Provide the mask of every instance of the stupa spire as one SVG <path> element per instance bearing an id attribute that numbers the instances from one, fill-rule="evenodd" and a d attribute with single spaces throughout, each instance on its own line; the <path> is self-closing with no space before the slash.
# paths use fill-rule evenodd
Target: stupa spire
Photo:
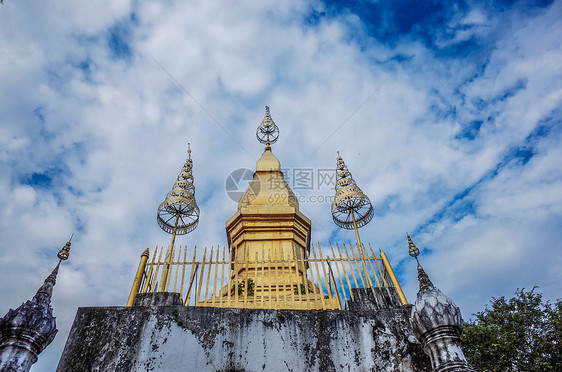
<path id="1" fill-rule="evenodd" d="M 408 234 L 409 255 L 416 258 L 418 273 L 419 289 L 415 303 L 411 310 L 410 319 L 414 335 L 420 342 L 425 353 L 430 357 L 433 371 L 476 372 L 468 363 L 461 348 L 461 337 L 463 326 L 463 322 L 460 310 L 451 299 L 434 286 L 418 260 L 419 251 Z"/>
<path id="2" fill-rule="evenodd" d="M 45 302 L 49 303 L 52 296 L 54 286 L 56 283 L 56 278 L 61 260 L 59 262 L 49 276 L 45 280 L 42 286 L 38 290 L 33 298 L 34 301 L 39 302 Z"/>
<path id="3" fill-rule="evenodd" d="M 409 248 L 409 255 L 415 258 L 417 263 L 418 276 L 419 286 L 420 290 L 427 287 L 433 287 L 433 284 L 424 270 L 417 257 L 420 253 L 419 249 L 416 246 L 407 232 L 407 236 Z"/>
<path id="4" fill-rule="evenodd" d="M 56 327 L 56 319 L 53 315 L 53 310 L 51 306 L 51 299 L 61 261 L 68 259 L 71 244 L 69 240 L 57 255 L 60 260 L 54 269 L 47 277 L 32 299 L 27 301 L 14 310 L 10 309 L 6 315 L 0 319 L 0 371 L 17 371 L 27 372 L 37 360 L 37 356 L 52 342 L 58 331 Z"/>

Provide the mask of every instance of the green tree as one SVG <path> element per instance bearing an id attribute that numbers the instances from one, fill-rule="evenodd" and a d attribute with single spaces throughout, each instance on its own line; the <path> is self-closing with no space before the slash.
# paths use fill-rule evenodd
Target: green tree
<path id="1" fill-rule="evenodd" d="M 490 302 L 491 307 L 486 306 L 485 310 L 474 315 L 477 319 L 465 323 L 463 338 L 463 349 L 468 360 L 475 369 L 482 372 L 491 371 L 551 371 L 555 372 L 562 371 L 562 303 L 560 299 L 553 305 L 542 300 L 542 294 L 535 292 L 536 287 L 529 291 L 518 289 L 512 299 L 506 299 L 505 297 L 493 298 Z"/>

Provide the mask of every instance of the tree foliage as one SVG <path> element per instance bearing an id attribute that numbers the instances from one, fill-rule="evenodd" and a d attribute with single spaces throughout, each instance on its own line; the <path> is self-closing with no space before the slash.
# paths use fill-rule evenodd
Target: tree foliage
<path id="1" fill-rule="evenodd" d="M 554 304 L 542 301 L 542 294 L 535 292 L 536 287 L 529 291 L 518 289 L 512 299 L 506 299 L 505 297 L 493 298 L 490 302 L 491 307 L 486 306 L 485 310 L 474 315 L 477 319 L 465 323 L 463 338 L 463 349 L 468 360 L 475 369 L 482 372 L 491 371 L 562 371 L 562 303 L 560 299 Z"/>

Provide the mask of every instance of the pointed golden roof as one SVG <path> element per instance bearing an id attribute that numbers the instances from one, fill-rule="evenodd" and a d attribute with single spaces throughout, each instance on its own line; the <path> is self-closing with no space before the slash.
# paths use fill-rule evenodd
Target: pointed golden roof
<path id="1" fill-rule="evenodd" d="M 265 117 L 257 130 L 257 136 L 259 141 L 266 144 L 265 151 L 257 162 L 256 169 L 252 181 L 242 196 L 238 204 L 238 209 L 250 206 L 287 206 L 294 207 L 297 211 L 300 205 L 295 195 L 285 180 L 281 168 L 280 162 L 272 152 L 270 144 L 278 140 L 279 131 L 272 119 L 269 112 L 269 107 L 266 106 L 266 113 Z"/>
<path id="2" fill-rule="evenodd" d="M 258 161 L 256 165 L 256 171 L 260 172 L 271 171 L 281 171 L 281 167 L 280 162 L 270 149 L 269 149 L 264 151 L 264 152 Z"/>
<path id="3" fill-rule="evenodd" d="M 249 206 L 289 206 L 294 207 L 297 211 L 299 208 L 299 203 L 294 193 L 285 180 L 283 174 L 280 169 L 280 162 L 270 150 L 266 150 L 262 156 L 258 161 L 256 167 L 256 171 L 250 184 L 242 196 L 238 204 L 238 209 Z"/>

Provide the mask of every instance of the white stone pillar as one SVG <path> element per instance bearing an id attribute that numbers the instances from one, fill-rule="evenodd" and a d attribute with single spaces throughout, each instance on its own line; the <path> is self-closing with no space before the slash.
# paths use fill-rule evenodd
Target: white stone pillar
<path id="1" fill-rule="evenodd" d="M 7 372 L 12 372 L 29 371 L 31 367 L 37 360 L 37 355 L 32 351 L 19 345 L 5 344 L 0 347 L 0 371 Z"/>

